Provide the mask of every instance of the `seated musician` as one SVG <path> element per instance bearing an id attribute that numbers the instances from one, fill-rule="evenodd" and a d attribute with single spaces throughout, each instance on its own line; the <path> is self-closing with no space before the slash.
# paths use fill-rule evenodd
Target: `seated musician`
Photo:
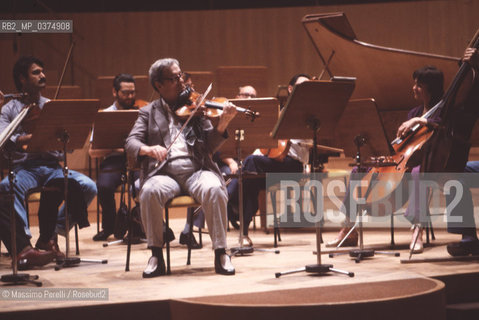
<path id="1" fill-rule="evenodd" d="M 116 214 L 116 206 L 114 194 L 116 189 L 122 184 L 121 178 L 123 173 L 126 172 L 126 157 L 124 153 L 118 152 L 112 152 L 104 157 L 100 164 L 99 173 L 96 184 L 98 191 L 98 199 L 102 212 L 102 230 L 93 237 L 93 241 L 106 241 L 108 237 L 114 233 Z M 105 111 L 130 110 L 137 110 L 138 106 L 135 105 L 136 93 L 135 81 L 132 75 L 126 74 L 119 74 L 114 77 L 112 93 L 115 100 L 112 105 L 105 109 Z M 135 172 L 135 180 L 139 177 L 139 173 Z M 92 139 L 94 138 L 92 133 Z"/>
<path id="2" fill-rule="evenodd" d="M 309 160 L 309 148 L 300 145 L 301 142 L 306 140 L 290 139 L 291 143 L 289 149 L 285 151 L 287 154 L 283 160 L 272 159 L 267 156 L 256 154 L 251 155 L 245 158 L 243 166 L 244 172 L 262 173 L 279 172 L 302 172 L 304 166 Z M 243 182 L 244 195 L 243 204 L 244 213 L 243 220 L 244 225 L 243 230 L 244 232 L 243 245 L 248 246 L 254 245 L 248 235 L 248 231 L 249 225 L 258 209 L 258 196 L 261 190 L 265 189 L 265 182 L 259 183 L 253 179 L 245 179 Z M 296 74 L 290 81 L 288 87 L 289 95 L 292 92 L 294 85 L 311 80 L 311 76 L 304 74 Z M 239 191 L 237 178 L 230 183 L 232 194 L 230 197 L 230 204 L 237 207 L 239 202 L 238 195 Z"/>
<path id="3" fill-rule="evenodd" d="M 257 93 L 255 88 L 253 86 L 249 85 L 247 85 L 239 87 L 239 91 L 236 97 L 238 99 L 242 99 L 255 98 L 257 97 Z"/>
<path id="4" fill-rule="evenodd" d="M 144 279 L 164 275 L 166 271 L 162 250 L 163 242 L 163 209 L 169 199 L 185 193 L 190 195 L 200 202 L 205 211 L 207 224 L 215 255 L 214 265 L 216 273 L 227 275 L 235 275 L 235 270 L 226 251 L 226 227 L 227 193 L 224 181 L 211 155 L 227 138 L 226 128 L 236 113 L 236 109 L 227 103 L 215 129 L 211 122 L 203 117 L 195 117 L 185 130 L 180 132 L 183 121 L 173 111 L 185 103 L 180 101 L 181 93 L 186 89 L 179 64 L 176 59 L 166 58 L 155 61 L 150 68 L 149 74 L 150 82 L 155 90 L 160 94 L 160 98 L 139 110 L 139 116 L 126 141 L 125 148 L 127 152 L 128 161 L 136 166 L 141 164 L 141 187 L 139 196 L 142 219 L 146 232 L 148 244 L 152 254 L 143 273 Z"/>
<path id="5" fill-rule="evenodd" d="M 448 216 L 462 217 L 461 223 L 455 223 L 448 221 L 448 232 L 462 235 L 462 241 L 448 245 L 447 250 L 453 256 L 462 256 L 470 254 L 479 254 L 479 243 L 477 236 L 474 219 L 472 197 L 468 188 L 466 187 L 459 202 L 451 211 L 447 212 Z M 428 120 L 418 117 L 435 104 L 431 101 L 439 101 L 442 84 L 442 75 L 435 71 L 436 76 L 424 78 L 421 72 L 416 71 L 413 76 L 415 80 L 415 84 L 413 88 L 414 96 L 423 100 L 423 104 L 411 110 L 408 115 L 410 119 L 402 124 L 398 130 L 397 136 L 401 137 L 409 131 L 417 124 L 430 125 L 435 126 L 440 120 L 437 114 Z M 473 84 L 468 96 L 462 106 L 457 109 L 452 123 L 457 141 L 468 141 L 474 124 L 478 116 L 477 109 L 479 102 L 479 83 L 477 75 L 479 68 L 479 54 L 477 49 L 467 48 L 463 57 L 463 61 L 470 64 L 473 68 Z M 419 195 L 417 187 L 409 193 L 413 200 L 409 204 L 405 215 L 415 226 L 412 239 L 414 240 L 418 232 L 418 241 L 414 247 L 412 241 L 410 247 L 414 253 L 422 252 L 422 226 L 416 222 L 427 222 L 421 210 L 418 205 Z M 475 172 L 478 167 L 474 162 L 465 163 L 466 159 L 460 155 L 455 156 L 450 159 L 456 159 L 448 170 L 458 171 L 465 166 L 464 172 Z M 351 226 L 348 217 L 346 220 L 347 226 L 341 230 L 338 238 L 329 243 L 335 246 L 343 239 Z M 418 174 L 420 170 L 420 166 L 412 168 L 412 177 L 416 187 L 418 184 Z M 454 199 L 456 194 L 454 190 L 446 196 L 446 203 L 450 204 Z M 468 143 L 463 150 L 462 154 L 468 154 Z M 426 214 L 429 208 L 425 207 Z"/>
<path id="6" fill-rule="evenodd" d="M 432 66 L 427 66 L 414 71 L 413 76 L 414 83 L 412 89 L 415 100 L 421 104 L 408 111 L 408 120 L 401 124 L 397 132 L 397 137 L 401 137 L 412 129 L 416 124 L 426 125 L 434 127 L 440 120 L 436 117 L 432 117 L 428 119 L 420 117 L 440 101 L 444 93 L 443 86 L 444 79 L 442 71 Z M 405 217 L 413 224 L 413 234 L 411 244 L 414 253 L 419 253 L 423 251 L 422 231 L 423 229 L 421 223 L 427 221 L 424 217 L 428 216 L 428 207 L 424 208 L 420 208 L 419 203 L 419 187 L 410 190 L 408 207 L 405 213 Z M 345 237 L 354 223 L 350 221 L 349 212 L 349 191 L 348 189 L 342 210 L 346 215 L 345 225 L 340 231 L 336 239 L 326 243 L 326 247 L 336 247 Z M 342 246 L 356 246 L 358 241 L 358 233 L 355 229 L 342 244 Z M 420 165 L 411 169 L 411 175 L 415 183 L 415 187 L 418 186 L 418 175 L 420 171 Z M 418 232 L 419 234 L 416 244 L 413 243 Z M 358 172 L 358 168 L 354 168 L 353 173 Z M 426 212 L 421 211 L 426 209 Z"/>
<path id="7" fill-rule="evenodd" d="M 58 247 L 55 227 L 59 202 L 52 201 L 58 197 L 58 193 L 45 193 L 42 197 L 39 210 L 40 224 L 40 236 L 36 244 L 36 250 L 30 244 L 31 235 L 25 205 L 25 195 L 27 191 L 33 188 L 45 186 L 60 181 L 59 186 L 63 184 L 63 170 L 59 163 L 62 159 L 62 153 L 57 151 L 34 153 L 27 152 L 22 147 L 31 140 L 32 134 L 27 131 L 27 118 L 18 126 L 5 147 L 13 152 L 15 179 L 15 187 L 14 209 L 16 213 L 18 261 L 22 261 L 22 268 L 44 265 L 56 257 L 64 257 Z M 40 94 L 46 85 L 46 79 L 43 62 L 33 56 L 19 58 L 15 64 L 13 70 L 14 79 L 17 90 L 27 94 L 21 98 L 11 100 L 2 107 L 0 119 L 0 133 L 13 121 L 25 106 L 35 104 L 29 113 L 39 112 L 49 100 Z M 80 173 L 69 169 L 69 178 L 78 189 L 68 194 L 76 201 L 69 202 L 72 207 L 67 211 L 72 215 L 73 219 L 71 226 L 78 222 L 80 227 L 89 226 L 86 209 L 88 205 L 96 195 L 97 190 L 95 184 L 91 179 Z M 8 250 L 11 250 L 10 235 L 10 201 L 5 201 L 3 196 L 0 208 L 1 237 Z M 10 191 L 8 176 L 0 184 L 0 192 L 4 194 Z M 62 223 L 58 223 L 56 232 L 63 232 L 65 227 Z M 64 219 L 63 207 L 58 216 L 60 222 Z M 80 207 L 73 207 L 73 202 L 81 204 Z M 8 154 L 2 150 L 2 155 Z M 46 250 L 47 252 L 39 251 L 38 249 Z M 54 202 L 57 206 L 52 206 Z"/>

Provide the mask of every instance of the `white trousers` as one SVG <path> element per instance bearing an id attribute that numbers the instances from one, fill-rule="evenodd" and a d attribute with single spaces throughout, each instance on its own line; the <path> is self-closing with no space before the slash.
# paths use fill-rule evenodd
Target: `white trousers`
<path id="1" fill-rule="evenodd" d="M 204 170 L 197 170 L 189 159 L 178 159 L 166 164 L 160 175 L 156 175 L 148 179 L 143 185 L 139 195 L 142 220 L 146 233 L 148 245 L 150 247 L 162 247 L 163 243 L 163 212 L 166 202 L 176 196 L 183 194 L 187 194 L 191 196 L 201 204 L 205 213 L 206 221 L 210 237 L 212 241 L 213 249 L 223 248 L 227 248 L 226 239 L 227 217 L 227 204 L 228 198 L 227 191 L 216 174 L 210 171 Z"/>

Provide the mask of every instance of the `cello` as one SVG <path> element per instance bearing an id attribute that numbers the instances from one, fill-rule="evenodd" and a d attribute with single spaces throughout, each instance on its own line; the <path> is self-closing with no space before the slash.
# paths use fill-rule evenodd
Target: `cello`
<path id="1" fill-rule="evenodd" d="M 403 138 L 396 138 L 391 144 L 395 152 L 391 157 L 383 158 L 367 163 L 373 167 L 362 180 L 361 186 L 354 190 L 353 196 L 357 202 L 363 195 L 366 206 L 376 202 L 388 202 L 395 205 L 395 197 L 390 196 L 400 187 L 405 173 L 413 167 L 421 164 L 421 172 L 462 172 L 466 163 L 470 145 L 469 140 L 478 112 L 472 109 L 473 103 L 466 103 L 472 86 L 472 67 L 467 63 L 462 63 L 454 79 L 442 99 L 422 117 L 427 119 L 437 113 L 440 115 L 441 120 L 438 128 L 434 130 L 426 126 L 417 125 Z M 468 46 L 477 49 L 479 45 L 479 29 Z"/>

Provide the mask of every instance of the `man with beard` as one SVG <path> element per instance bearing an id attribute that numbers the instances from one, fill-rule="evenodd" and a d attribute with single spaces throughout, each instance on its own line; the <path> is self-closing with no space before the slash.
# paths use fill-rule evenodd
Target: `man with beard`
<path id="1" fill-rule="evenodd" d="M 60 195 L 62 199 L 62 192 L 55 192 L 51 195 L 42 196 L 39 212 L 40 228 L 40 236 L 34 250 L 30 243 L 31 235 L 25 205 L 25 194 L 30 189 L 49 185 L 63 179 L 63 170 L 59 163 L 62 159 L 62 153 L 57 151 L 34 153 L 26 152 L 23 147 L 31 140 L 32 134 L 28 132 L 24 120 L 7 142 L 4 147 L 12 155 L 15 175 L 14 194 L 14 209 L 19 219 L 16 219 L 16 247 L 19 254 L 17 261 L 22 269 L 43 265 L 49 262 L 54 258 L 64 257 L 58 248 L 55 226 L 57 219 L 62 222 L 64 215 L 63 207 L 58 215 L 58 206 L 61 201 L 55 201 Z M 0 118 L 0 132 L 4 131 L 8 126 L 26 106 L 32 106 L 30 112 L 39 111 L 49 100 L 41 95 L 41 91 L 46 87 L 46 81 L 43 62 L 32 56 L 20 58 L 14 65 L 13 73 L 16 89 L 24 94 L 21 98 L 12 100 L 2 107 Z M 88 205 L 96 195 L 96 185 L 91 179 L 80 173 L 69 169 L 70 190 L 69 195 L 70 202 L 69 211 L 74 220 L 71 226 L 78 223 L 81 228 L 89 225 L 86 210 Z M 0 208 L 0 237 L 9 251 L 11 250 L 10 221 L 10 200 L 3 196 Z M 9 179 L 5 178 L 0 184 L 0 194 L 7 194 L 10 190 Z M 65 226 L 60 222 L 57 226 L 57 231 L 65 230 Z M 43 253 L 37 249 L 47 250 Z M 2 101 L 4 95 L 0 95 Z M 54 208 L 52 204 L 56 204 Z"/>
<path id="2" fill-rule="evenodd" d="M 126 172 L 126 158 L 124 153 L 116 152 L 112 152 L 104 157 L 100 164 L 100 170 L 97 181 L 98 194 L 98 198 L 102 211 L 102 230 L 92 238 L 95 241 L 105 241 L 108 237 L 114 233 L 114 228 L 116 216 L 116 205 L 114 195 L 116 189 L 122 182 L 122 173 Z M 126 74 L 118 74 L 113 81 L 113 88 L 112 93 L 115 100 L 111 106 L 105 109 L 105 111 L 132 110 L 139 109 L 135 105 L 136 94 L 135 81 L 132 75 Z"/>

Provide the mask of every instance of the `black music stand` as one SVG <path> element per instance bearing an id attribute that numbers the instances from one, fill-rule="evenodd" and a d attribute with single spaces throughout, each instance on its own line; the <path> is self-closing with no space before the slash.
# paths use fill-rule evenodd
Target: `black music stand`
<path id="1" fill-rule="evenodd" d="M 390 146 L 387 140 L 383 124 L 380 119 L 374 99 L 356 99 L 349 102 L 339 123 L 337 133 L 337 139 L 344 148 L 345 155 L 355 159 L 355 163 L 349 165 L 359 167 L 359 173 L 365 173 L 371 164 L 366 163 L 364 159 L 368 159 L 383 155 L 390 155 L 391 151 Z M 359 248 L 350 250 L 349 254 L 358 263 L 363 259 L 369 257 L 373 257 L 375 253 L 399 256 L 399 253 L 390 252 L 364 248 L 363 225 L 363 216 L 362 211 L 357 218 L 357 221 L 348 233 L 335 249 L 339 248 L 348 237 L 352 231 L 358 228 L 359 234 Z M 332 257 L 342 253 L 330 253 L 328 257 Z M 361 188 L 358 188 L 358 194 L 360 198 Z"/>
<path id="2" fill-rule="evenodd" d="M 236 157 L 240 163 L 237 176 L 238 177 L 239 199 L 239 214 L 240 226 L 239 247 L 235 247 L 231 248 L 231 255 L 242 255 L 251 253 L 255 250 L 253 247 L 243 247 L 244 230 L 243 215 L 244 217 L 243 206 L 243 179 L 246 178 L 242 169 L 242 154 L 245 150 L 248 155 L 257 148 L 277 148 L 277 140 L 270 137 L 270 132 L 275 123 L 278 116 L 278 100 L 275 98 L 256 98 L 254 99 L 235 99 L 229 100 L 238 107 L 248 108 L 259 113 L 259 117 L 253 120 L 245 115 L 240 113 L 231 121 L 228 127 L 229 131 L 234 133 L 235 143 L 224 143 L 220 149 L 221 153 L 224 155 Z M 268 249 L 256 249 L 258 251 L 264 251 Z M 277 254 L 280 250 L 272 250 Z M 249 176 L 247 178 L 255 178 Z"/>
<path id="3" fill-rule="evenodd" d="M 65 258 L 61 259 L 57 259 L 57 265 L 54 270 L 59 270 L 64 267 L 76 266 L 81 262 L 107 263 L 107 260 L 85 259 L 76 258 L 69 257 L 69 233 L 70 229 L 68 207 L 68 175 L 67 152 L 83 148 L 87 138 L 90 133 L 93 121 L 99 106 L 99 100 L 95 99 L 87 100 L 53 100 L 46 103 L 42 109 L 32 134 L 32 138 L 27 148 L 28 152 L 40 152 L 48 150 L 63 150 L 63 167 L 64 189 L 65 229 L 66 247 Z"/>
<path id="4" fill-rule="evenodd" d="M 115 110 L 107 111 L 103 110 L 98 112 L 95 118 L 92 141 L 91 148 L 89 154 L 91 158 L 95 158 L 96 170 L 96 175 L 98 178 L 99 163 L 98 159 L 103 157 L 113 152 L 124 153 L 124 149 L 125 141 L 138 116 L 138 110 Z M 121 172 L 121 179 L 123 186 L 128 183 L 127 172 Z M 123 239 L 109 242 L 103 244 L 103 248 L 113 244 L 123 243 Z M 96 216 L 99 223 L 99 215 Z M 126 190 L 122 189 L 122 194 Z M 131 210 L 130 205 L 127 210 Z M 97 227 L 97 231 L 99 232 L 99 227 Z M 96 210 L 100 210 L 98 206 Z"/>
<path id="5" fill-rule="evenodd" d="M 316 163 L 317 151 L 317 136 L 320 129 L 322 137 L 332 139 L 336 127 L 340 117 L 343 112 L 354 89 L 355 84 L 354 80 L 347 80 L 343 81 L 307 81 L 295 86 L 294 89 L 280 115 L 280 117 L 272 132 L 272 137 L 280 139 L 304 139 L 313 138 L 313 149 L 312 153 L 313 163 Z M 316 226 L 316 247 L 317 263 L 313 264 L 294 270 L 283 272 L 277 272 L 274 277 L 278 278 L 283 275 L 306 271 L 307 273 L 323 274 L 334 272 L 344 274 L 354 278 L 354 273 L 334 268 L 332 264 L 321 264 L 321 221 L 323 212 L 319 213 L 316 207 L 316 215 L 321 214 L 321 219 L 317 219 Z M 286 119 L 294 119 L 294 121 L 287 121 Z M 308 130 L 304 130 L 306 125 Z"/>
<path id="6" fill-rule="evenodd" d="M 14 192 L 15 176 L 13 165 L 13 151 L 8 148 L 7 143 L 14 132 L 16 128 L 11 127 L 12 129 L 4 134 L 2 131 L 2 139 L 0 142 L 0 150 L 4 151 L 8 156 L 8 169 L 9 189 L 8 196 L 10 200 L 10 218 L 11 240 L 12 273 L 13 274 L 1 275 L 0 282 L 16 285 L 31 284 L 41 287 L 43 282 L 37 281 L 40 277 L 37 275 L 30 276 L 32 275 L 25 273 L 18 273 L 17 258 L 16 233 L 16 213 L 14 207 L 14 200 L 15 196 Z M 17 121 L 19 126 L 23 118 L 28 113 L 27 109 L 21 112 L 25 115 Z"/>

